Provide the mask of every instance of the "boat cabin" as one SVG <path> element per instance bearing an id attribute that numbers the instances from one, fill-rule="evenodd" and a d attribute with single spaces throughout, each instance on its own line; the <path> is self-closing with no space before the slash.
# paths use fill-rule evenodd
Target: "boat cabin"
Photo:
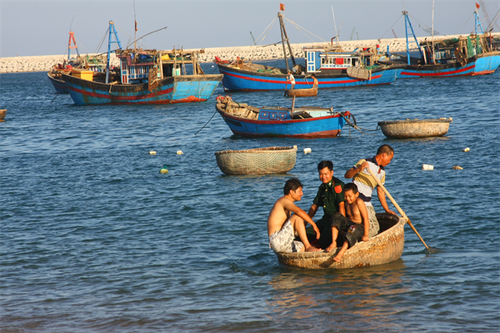
<path id="1" fill-rule="evenodd" d="M 329 72 L 333 70 L 338 71 L 345 71 L 350 67 L 366 68 L 375 64 L 376 57 L 378 52 L 374 51 L 370 48 L 366 48 L 362 50 L 355 50 L 352 52 L 346 52 L 341 49 L 336 47 L 318 48 L 311 48 L 307 47 L 302 50 L 304 50 L 306 62 L 306 68 L 308 73 Z"/>
<path id="2" fill-rule="evenodd" d="M 128 84 L 145 83 L 149 82 L 150 74 L 160 79 L 177 76 L 190 75 L 186 69 L 186 64 L 192 65 L 192 75 L 204 74 L 204 73 L 197 61 L 196 54 L 203 52 L 178 50 L 167 51 L 145 50 L 127 50 L 117 50 L 116 54 L 120 61 L 121 84 Z"/>

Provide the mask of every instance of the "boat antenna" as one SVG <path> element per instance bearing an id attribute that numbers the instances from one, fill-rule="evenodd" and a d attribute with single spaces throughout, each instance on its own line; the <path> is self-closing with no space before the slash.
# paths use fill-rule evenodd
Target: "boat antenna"
<path id="1" fill-rule="evenodd" d="M 164 26 L 166 27 L 163 27 L 154 31 L 148 33 L 144 35 L 139 38 L 134 40 L 135 46 L 136 44 L 136 42 L 149 35 L 168 28 L 168 26 Z M 125 48 L 130 48 L 128 47 L 132 44 L 130 44 Z"/>
<path id="2" fill-rule="evenodd" d="M 331 6 L 332 13 L 334 24 L 336 35 L 336 41 L 337 45 L 339 44 L 338 35 L 338 33 L 336 23 L 334 12 L 333 6 Z"/>
<path id="3" fill-rule="evenodd" d="M 137 42 L 137 29 L 138 31 L 137 27 L 136 14 L 135 4 L 135 0 L 133 1 L 134 13 L 134 19 L 135 25 L 134 40 L 135 38 L 134 45 L 134 49 L 137 49 L 137 45 L 136 40 Z"/>
<path id="4" fill-rule="evenodd" d="M 435 63 L 435 57 L 434 40 L 434 5 L 435 1 L 433 0 L 432 7 L 432 33 L 431 37 L 432 43 L 432 61 L 434 65 Z"/>

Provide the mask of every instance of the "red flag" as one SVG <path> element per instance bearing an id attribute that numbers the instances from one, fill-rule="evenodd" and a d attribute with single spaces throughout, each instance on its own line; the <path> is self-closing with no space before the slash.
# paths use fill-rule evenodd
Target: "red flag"
<path id="1" fill-rule="evenodd" d="M 281 3 L 280 4 L 280 11 L 285 11 L 285 5 Z"/>
<path id="2" fill-rule="evenodd" d="M 480 6 L 477 2 L 476 4 L 476 8 L 479 9 L 480 7 Z"/>

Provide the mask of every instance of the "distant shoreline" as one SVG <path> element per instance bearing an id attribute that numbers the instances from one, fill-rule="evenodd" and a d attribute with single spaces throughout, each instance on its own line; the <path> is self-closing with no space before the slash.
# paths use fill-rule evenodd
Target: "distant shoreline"
<path id="1" fill-rule="evenodd" d="M 198 55 L 199 62 L 213 62 L 216 56 L 222 59 L 232 60 L 238 57 L 250 60 L 264 60 L 283 59 L 283 54 L 282 45 L 279 43 L 266 46 L 250 46 L 207 48 L 203 49 L 205 52 Z M 67 59 L 67 55 L 53 55 L 51 56 L 34 56 L 4 57 L 0 58 L 0 73 L 41 72 L 48 72 L 55 65 L 62 62 Z M 337 43 L 346 51 L 352 51 L 357 48 L 374 47 L 378 44 L 381 51 L 386 51 L 389 45 L 389 52 L 402 52 L 406 51 L 406 38 L 394 38 L 392 39 L 382 39 L 341 41 Z M 330 42 L 322 42 L 318 43 L 312 43 L 292 44 L 291 47 L 295 57 L 303 57 L 303 47 L 322 46 L 330 44 Z M 466 35 L 457 35 L 437 36 L 438 39 L 449 38 L 455 38 Z M 113 54 L 111 60 L 116 67 L 119 64 L 116 58 Z M 418 37 L 419 42 L 432 37 Z M 499 37 L 500 33 L 492 33 L 493 36 Z"/>

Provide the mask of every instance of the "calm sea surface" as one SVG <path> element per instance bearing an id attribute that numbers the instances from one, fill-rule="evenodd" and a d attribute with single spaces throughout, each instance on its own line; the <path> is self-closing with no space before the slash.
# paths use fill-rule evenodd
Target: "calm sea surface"
<path id="1" fill-rule="evenodd" d="M 297 105 L 333 106 L 337 111 L 351 110 L 362 129 L 376 130 L 378 121 L 453 117 L 448 134 L 442 138 L 411 140 L 389 140 L 379 131 L 358 132 L 345 127 L 341 138 L 310 140 L 282 139 L 243 139 L 234 137 L 219 115 L 214 115 L 215 96 L 223 93 L 221 85 L 207 103 L 166 106 L 75 106 L 68 94 L 57 96 L 45 73 L 0 74 L 0 108 L 8 108 L 6 121 L 0 124 L 0 189 L 1 197 L 0 254 L 0 332 L 428 332 L 493 332 L 500 329 L 500 265 L 499 70 L 491 76 L 457 78 L 400 80 L 388 86 L 320 91 L 317 97 L 297 100 Z M 268 245 L 266 225 L 268 213 L 289 177 L 296 176 L 303 182 L 305 195 L 298 205 L 307 211 L 320 184 L 315 167 L 320 160 L 332 159 L 336 176 L 345 181 L 343 173 L 361 158 L 372 157 L 380 144 L 391 144 L 397 153 L 389 166 L 386 187 L 412 221 L 428 245 L 438 250 L 430 254 L 408 226 L 403 258 L 387 265 L 344 270 L 300 270 L 281 267 Z M 214 152 L 221 150 L 298 145 L 297 163 L 288 175 L 254 176 L 226 176 L 217 168 Z M 291 105 L 281 92 L 233 93 L 233 99 L 255 105 Z M 423 163 L 434 165 L 434 171 L 422 171 Z M 204 64 L 206 72 L 214 71 L 211 64 Z M 304 155 L 303 148 L 311 148 L 313 153 Z M 166 165 L 169 174 L 158 173 Z M 458 164 L 464 170 L 452 170 Z"/>

